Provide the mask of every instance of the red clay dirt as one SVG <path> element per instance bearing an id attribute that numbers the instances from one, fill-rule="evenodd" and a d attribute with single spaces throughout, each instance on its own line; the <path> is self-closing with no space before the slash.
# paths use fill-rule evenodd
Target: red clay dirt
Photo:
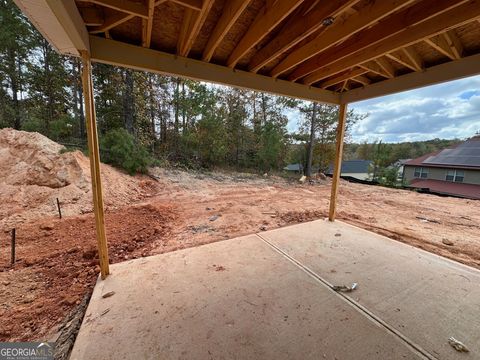
<path id="1" fill-rule="evenodd" d="M 104 197 L 107 203 L 106 226 L 111 262 L 157 254 L 275 228 L 295 223 L 326 218 L 330 191 L 330 180 L 318 180 L 311 184 L 302 184 L 274 176 L 259 176 L 241 173 L 204 173 L 154 168 L 150 173 L 157 181 L 141 176 L 131 177 L 106 165 L 101 165 L 105 173 L 104 186 L 109 189 Z M 99 270 L 97 257 L 93 215 L 91 211 L 91 193 L 84 187 L 77 200 L 68 197 L 68 187 L 77 184 L 73 178 L 61 187 L 8 182 L 0 175 L 0 192 L 9 192 L 14 201 L 4 201 L 0 207 L 0 213 L 9 219 L 1 222 L 0 243 L 0 341 L 40 340 L 53 337 L 68 314 L 91 292 Z M 478 227 L 480 220 L 480 201 L 442 197 L 407 191 L 343 182 L 339 187 L 338 218 L 350 223 L 453 259 L 480 269 L 480 238 Z M 10 266 L 10 229 L 13 225 L 17 230 L 17 261 L 14 267 Z M 60 220 L 55 217 L 56 210 L 50 203 L 61 193 L 68 216 Z M 88 183 L 88 160 L 79 152 L 75 156 L 81 174 Z M 24 161 L 10 145 L 2 147 L 2 135 L 0 130 L 0 153 L 13 152 L 17 163 Z M 64 157 L 72 154 L 59 154 L 54 145 L 47 157 L 57 156 Z M 42 198 L 35 196 L 36 190 L 31 185 L 48 195 Z M 49 170 L 50 178 L 66 172 Z M 0 155 L 0 168 L 9 170 L 3 159 Z M 13 134 L 19 138 L 13 144 L 27 141 L 20 135 Z M 54 157 L 58 164 L 70 162 Z M 29 202 L 22 198 L 29 193 Z M 30 151 L 28 156 L 39 156 Z"/>

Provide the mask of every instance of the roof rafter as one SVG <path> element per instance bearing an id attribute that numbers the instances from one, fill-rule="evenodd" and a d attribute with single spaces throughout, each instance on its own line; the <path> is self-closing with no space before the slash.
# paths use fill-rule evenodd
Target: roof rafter
<path id="1" fill-rule="evenodd" d="M 269 7 L 267 6 L 263 8 L 251 26 L 230 55 L 227 62 L 227 66 L 232 68 L 235 67 L 239 60 L 253 47 L 257 44 L 272 30 L 293 11 L 301 4 L 303 0 L 283 0 L 274 6 Z"/>
<path id="2" fill-rule="evenodd" d="M 443 34 L 447 42 L 456 58 L 457 59 L 463 58 L 462 57 L 464 51 L 463 46 L 460 40 L 454 30 L 449 30 Z"/>
<path id="3" fill-rule="evenodd" d="M 427 39 L 425 39 L 425 42 L 437 51 L 452 60 L 456 60 L 456 57 L 452 50 L 447 42 L 446 38 L 441 34 L 440 34 Z"/>
<path id="4" fill-rule="evenodd" d="M 88 0 L 88 2 L 103 6 L 132 15 L 137 16 L 144 18 L 148 18 L 148 8 L 143 4 L 136 2 L 128 0 Z"/>
<path id="5" fill-rule="evenodd" d="M 463 78 L 474 75 L 480 74 L 480 54 L 476 55 L 468 56 L 458 60 L 448 62 L 428 68 L 421 72 L 414 72 L 391 79 L 372 84 L 366 87 L 352 90 L 341 95 L 341 103 L 349 103 L 409 90 L 453 80 Z"/>
<path id="6" fill-rule="evenodd" d="M 202 0 L 169 0 L 172 2 L 185 7 L 198 11 L 202 10 Z"/>
<path id="7" fill-rule="evenodd" d="M 322 67 L 329 65 L 362 49 L 371 46 L 376 43 L 384 41 L 388 37 L 399 33 L 412 26 L 468 1 L 466 0 L 457 1 L 453 0 L 424 0 L 412 6 L 402 10 L 384 19 L 370 28 L 366 29 L 345 41 L 339 46 L 333 47 L 313 57 L 302 64 L 288 77 L 289 80 L 295 81 L 315 71 Z"/>
<path id="8" fill-rule="evenodd" d="M 149 48 L 151 43 L 152 32 L 153 24 L 153 19 L 155 7 L 155 0 L 148 0 L 148 19 L 142 19 L 142 46 L 145 47 Z"/>
<path id="9" fill-rule="evenodd" d="M 203 61 L 209 62 L 214 53 L 214 52 L 217 47 L 248 5 L 250 2 L 250 0 L 231 0 L 226 3 L 222 12 L 222 15 L 218 21 L 212 33 L 204 50 L 203 55 Z"/>
<path id="10" fill-rule="evenodd" d="M 401 8 L 411 4 L 414 0 L 382 0 L 372 2 L 371 4 L 361 9 L 343 21 L 338 21 L 329 27 L 312 41 L 297 49 L 292 52 L 271 71 L 271 75 L 276 77 L 289 70 L 301 63 L 355 34 L 376 22 L 390 15 L 394 12 Z"/>
<path id="11" fill-rule="evenodd" d="M 400 64 L 405 67 L 409 68 L 410 70 L 417 71 L 418 69 L 402 50 L 401 48 L 400 50 L 385 54 L 388 58 Z"/>
<path id="12" fill-rule="evenodd" d="M 351 78 L 351 80 L 361 84 L 364 86 L 370 84 L 371 82 L 371 80 L 364 76 L 360 76 L 362 75 Z"/>
<path id="13" fill-rule="evenodd" d="M 187 56 L 204 23 L 212 6 L 213 6 L 214 0 L 204 0 L 202 8 L 199 12 L 190 8 L 186 8 L 183 23 L 182 30 L 179 37 L 177 47 L 177 54 L 181 56 Z"/>
<path id="14" fill-rule="evenodd" d="M 364 74 L 368 72 L 368 70 L 361 68 L 356 68 L 358 69 L 353 69 L 339 75 L 331 79 L 329 79 L 322 83 L 319 87 L 323 89 L 325 89 L 329 87 L 353 78 Z"/>
<path id="15" fill-rule="evenodd" d="M 113 12 L 105 17 L 104 23 L 100 26 L 89 29 L 89 33 L 92 34 L 102 33 L 108 31 L 113 28 L 135 17 L 134 15 L 122 13 L 123 12 Z"/>
<path id="16" fill-rule="evenodd" d="M 374 60 L 385 72 L 388 76 L 390 78 L 396 77 L 395 76 L 395 69 L 385 57 L 380 57 Z"/>
<path id="17" fill-rule="evenodd" d="M 358 66 L 370 72 L 372 72 L 383 77 L 388 78 L 392 78 L 393 76 L 386 72 L 377 62 L 373 61 L 372 61 L 367 62 L 362 64 L 359 64 Z"/>
<path id="18" fill-rule="evenodd" d="M 347 8 L 358 2 L 360 0 L 335 0 L 316 4 L 313 8 L 310 3 L 306 15 L 302 17 L 294 17 L 286 24 L 285 29 L 264 47 L 254 55 L 249 64 L 249 71 L 256 72 L 269 62 L 285 51 L 296 45 L 319 29 L 323 26 L 321 19 L 337 16 Z"/>

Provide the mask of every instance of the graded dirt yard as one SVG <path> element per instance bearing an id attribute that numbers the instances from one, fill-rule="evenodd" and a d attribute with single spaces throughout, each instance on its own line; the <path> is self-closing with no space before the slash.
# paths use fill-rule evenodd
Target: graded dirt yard
<path id="1" fill-rule="evenodd" d="M 274 176 L 260 176 L 241 173 L 201 172 L 170 170 L 156 168 L 151 170 L 151 177 L 143 176 L 130 177 L 106 165 L 101 165 L 108 175 L 105 180 L 106 193 L 124 200 L 117 202 L 107 199 L 106 223 L 111 263 L 167 252 L 315 219 L 327 217 L 330 191 L 330 180 L 319 180 L 311 184 L 304 184 Z M 4 214 L 1 224 L 0 245 L 0 341 L 15 341 L 54 338 L 68 315 L 79 306 L 86 295 L 90 294 L 98 273 L 94 219 L 88 199 L 91 195 L 88 187 L 82 185 L 74 198 L 64 197 L 66 186 L 74 186 L 74 181 L 65 181 L 65 186 L 51 186 L 11 183 L 5 186 L 5 179 L 0 188 L 11 193 L 11 200 L 2 202 L 0 213 Z M 480 269 L 480 201 L 436 196 L 401 190 L 349 183 L 342 180 L 339 193 L 338 218 L 352 224 Z M 14 268 L 10 264 L 10 230 L 14 225 L 17 232 L 17 260 Z M 68 215 L 58 220 L 53 200 L 59 196 Z M 88 164 L 80 153 L 67 153 L 60 156 L 76 156 L 78 164 Z M 43 198 L 34 198 L 35 190 L 29 186 L 35 186 L 46 194 Z M 75 175 L 75 180 L 82 176 L 89 182 L 88 168 Z M 30 201 L 21 201 L 23 194 L 29 194 Z"/>

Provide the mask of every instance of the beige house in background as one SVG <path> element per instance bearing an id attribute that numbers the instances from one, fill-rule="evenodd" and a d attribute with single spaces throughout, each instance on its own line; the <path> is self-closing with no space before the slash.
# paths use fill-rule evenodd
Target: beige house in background
<path id="1" fill-rule="evenodd" d="M 480 199 L 480 136 L 476 136 L 468 140 L 453 147 L 425 155 L 421 157 L 406 162 L 404 166 L 403 178 L 411 187 L 427 189 L 431 192 L 475 199 Z"/>

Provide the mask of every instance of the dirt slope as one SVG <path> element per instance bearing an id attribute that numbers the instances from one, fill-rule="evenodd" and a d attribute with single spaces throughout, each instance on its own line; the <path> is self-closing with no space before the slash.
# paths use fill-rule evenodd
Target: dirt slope
<path id="1" fill-rule="evenodd" d="M 57 214 L 56 198 L 60 199 L 63 215 L 68 216 L 92 211 L 92 198 L 90 186 L 90 172 L 88 158 L 78 151 L 65 153 L 61 153 L 64 147 L 37 133 L 18 131 L 11 129 L 0 129 L 0 196 L 4 204 L 0 208 L 0 229 L 6 230 L 33 219 Z M 125 205 L 141 199 L 153 189 L 154 184 L 146 178 L 133 178 L 107 165 L 102 164 L 102 176 L 104 188 L 105 207 L 116 207 Z"/>

